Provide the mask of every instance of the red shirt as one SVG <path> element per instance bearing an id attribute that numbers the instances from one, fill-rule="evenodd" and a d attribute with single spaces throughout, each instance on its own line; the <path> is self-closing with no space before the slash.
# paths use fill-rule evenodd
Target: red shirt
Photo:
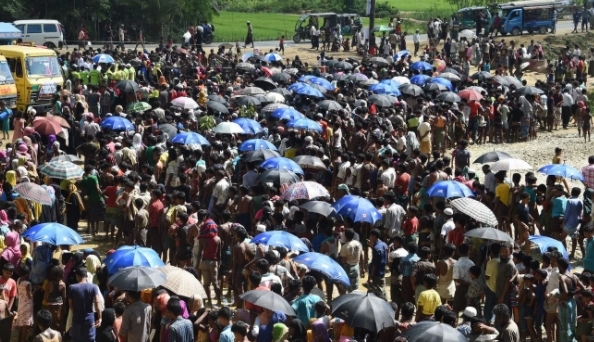
<path id="1" fill-rule="evenodd" d="M 468 105 L 470 109 L 470 113 L 469 117 L 472 118 L 476 117 L 478 113 L 479 108 L 481 107 L 479 103 L 475 101 L 470 101 L 472 102 L 468 102 L 467 106 Z"/>
<path id="2" fill-rule="evenodd" d="M 0 287 L 3 288 L 4 294 L 6 301 L 10 303 L 12 299 L 16 298 L 17 294 L 17 286 L 16 282 L 12 279 L 5 280 L 4 277 L 0 277 Z"/>
<path id="3" fill-rule="evenodd" d="M 159 226 L 159 222 L 161 215 L 163 212 L 164 206 L 161 200 L 157 199 L 158 200 L 151 200 L 148 207 L 149 219 L 149 227 L 157 227 Z"/>
<path id="4" fill-rule="evenodd" d="M 411 176 L 407 173 L 401 173 L 401 174 L 397 176 L 395 183 L 395 190 L 396 192 L 401 194 L 408 195 L 408 192 L 410 180 Z"/>
<path id="5" fill-rule="evenodd" d="M 106 187 L 105 191 L 107 198 L 106 203 L 106 207 L 110 208 L 114 208 L 117 207 L 117 202 L 116 204 L 118 186 L 116 185 L 112 185 L 107 187 Z"/>
<path id="6" fill-rule="evenodd" d="M 402 227 L 403 233 L 404 231 L 405 236 L 409 236 L 414 234 L 416 233 L 418 228 L 419 222 L 417 217 L 407 219 L 403 224 Z"/>
<path id="7" fill-rule="evenodd" d="M 453 244 L 456 246 L 457 246 L 461 245 L 464 241 L 464 237 L 463 232 L 461 229 L 454 229 L 448 233 L 448 240 Z"/>
<path id="8" fill-rule="evenodd" d="M 202 260 L 214 260 L 218 261 L 220 252 L 220 238 L 217 236 L 213 236 L 215 237 L 205 239 L 207 243 L 206 244 L 205 248 L 202 255 Z"/>

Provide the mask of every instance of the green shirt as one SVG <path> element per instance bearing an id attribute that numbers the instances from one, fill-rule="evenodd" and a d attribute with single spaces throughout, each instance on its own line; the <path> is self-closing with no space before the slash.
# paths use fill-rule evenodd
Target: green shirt
<path id="1" fill-rule="evenodd" d="M 100 84 L 99 83 L 101 79 L 101 72 L 95 69 L 89 72 L 89 83 L 96 86 Z"/>
<path id="2" fill-rule="evenodd" d="M 89 84 L 89 72 L 87 71 L 83 71 L 79 72 L 79 73 L 82 84 Z"/>
<path id="3" fill-rule="evenodd" d="M 89 176 L 84 177 L 82 181 L 82 185 L 86 191 L 87 197 L 88 195 L 89 202 L 94 203 L 101 202 L 102 198 L 101 194 L 98 189 L 98 183 L 99 185 L 98 179 L 96 176 L 92 175 L 87 175 Z"/>
<path id="4" fill-rule="evenodd" d="M 71 73 L 73 80 L 77 80 L 80 79 L 80 75 L 78 71 L 72 71 Z"/>
<path id="5" fill-rule="evenodd" d="M 132 67 L 128 68 L 127 67 L 128 76 L 128 80 L 130 80 L 134 81 L 135 77 L 135 69 Z"/>

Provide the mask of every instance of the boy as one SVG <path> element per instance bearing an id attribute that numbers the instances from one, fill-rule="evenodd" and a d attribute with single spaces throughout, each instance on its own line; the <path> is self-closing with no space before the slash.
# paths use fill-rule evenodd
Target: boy
<path id="1" fill-rule="evenodd" d="M 519 294 L 518 302 L 520 310 L 520 316 L 524 319 L 520 319 L 520 332 L 522 341 L 526 339 L 526 330 L 530 336 L 531 341 L 538 341 L 534 325 L 534 317 L 536 310 L 536 306 L 534 289 L 534 278 L 532 274 L 527 274 L 523 276 L 524 286 Z"/>
<path id="2" fill-rule="evenodd" d="M 481 318 L 481 309 L 480 300 L 483 294 L 484 279 L 480 277 L 481 273 L 481 268 L 477 265 L 470 267 L 469 272 L 472 280 L 466 294 L 468 306 L 474 307 L 477 311 L 477 316 Z"/>
<path id="3" fill-rule="evenodd" d="M 548 274 L 545 269 L 538 269 L 534 272 L 534 276 L 535 290 L 534 289 L 535 296 L 536 308 L 534 316 L 534 325 L 537 336 L 542 336 L 542 326 L 545 313 L 544 307 L 545 301 L 547 283 L 546 281 Z"/>
<path id="4" fill-rule="evenodd" d="M 431 273 L 425 275 L 423 279 L 425 290 L 421 292 L 418 298 L 417 303 L 417 310 L 415 322 L 419 322 L 425 320 L 431 320 L 434 314 L 436 308 L 441 305 L 441 299 L 438 293 L 435 288 L 437 282 L 437 278 L 435 274 Z"/>
<path id="5" fill-rule="evenodd" d="M 561 238 L 563 229 L 564 213 L 566 208 L 567 200 L 564 196 L 564 190 L 562 185 L 556 184 L 553 189 L 552 194 L 553 197 L 551 201 L 552 203 L 552 216 L 550 224 L 551 228 L 551 237 L 557 240 L 561 241 Z"/>
<path id="6" fill-rule="evenodd" d="M 578 198 L 581 192 L 580 188 L 574 187 L 571 191 L 571 197 L 567 199 L 563 216 L 561 236 L 561 240 L 565 247 L 565 240 L 568 235 L 571 237 L 572 245 L 572 250 L 570 255 L 570 259 L 573 259 L 575 253 L 577 241 L 577 230 L 580 223 L 582 208 L 582 201 Z M 583 256 L 584 254 L 584 249 L 582 244 L 580 246 Z"/>
<path id="7" fill-rule="evenodd" d="M 17 286 L 16 282 L 12 278 L 14 271 L 14 266 L 10 263 L 6 263 L 2 269 L 2 275 L 0 278 L 0 287 L 3 291 L 4 295 L 4 299 L 8 302 L 8 309 L 11 310 L 13 306 L 15 299 L 17 295 Z"/>
<path id="8" fill-rule="evenodd" d="M 417 242 L 418 236 L 417 231 L 419 226 L 419 222 L 417 216 L 418 212 L 418 208 L 415 206 L 409 206 L 408 211 L 407 218 L 402 225 L 402 229 L 404 234 L 404 244 L 407 245 L 411 242 Z"/>
<path id="9" fill-rule="evenodd" d="M 581 291 L 581 296 L 582 304 L 578 313 L 576 332 L 576 339 L 582 342 L 586 342 L 588 340 L 588 336 L 591 335 L 592 327 L 592 322 L 594 319 L 594 304 L 592 300 L 593 295 L 591 290 L 585 289 Z"/>
<path id="10" fill-rule="evenodd" d="M 279 43 L 279 52 L 281 52 L 284 56 L 285 51 L 284 42 L 285 37 L 286 36 L 282 35 L 280 40 Z"/>
<path id="11" fill-rule="evenodd" d="M 122 302 L 116 302 L 113 307 L 115 314 L 116 317 L 113 325 L 115 336 L 119 336 L 119 332 L 121 327 L 123 314 L 126 308 L 126 305 Z"/>

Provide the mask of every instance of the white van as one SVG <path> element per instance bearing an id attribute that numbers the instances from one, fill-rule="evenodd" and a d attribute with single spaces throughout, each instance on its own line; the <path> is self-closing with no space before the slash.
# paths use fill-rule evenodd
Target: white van
<path id="1" fill-rule="evenodd" d="M 64 39 L 63 32 L 64 32 L 62 24 L 56 20 L 31 19 L 33 20 L 18 20 L 13 23 L 23 34 L 23 42 L 32 42 L 37 45 L 43 45 L 49 48 L 62 47 Z"/>

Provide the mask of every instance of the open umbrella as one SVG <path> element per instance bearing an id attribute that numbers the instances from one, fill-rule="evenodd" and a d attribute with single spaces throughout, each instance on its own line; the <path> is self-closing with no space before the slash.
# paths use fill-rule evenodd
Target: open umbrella
<path id="1" fill-rule="evenodd" d="M 145 102 L 136 102 L 132 103 L 128 106 L 127 111 L 131 113 L 139 113 L 152 109 L 152 106 L 149 104 Z"/>
<path id="2" fill-rule="evenodd" d="M 66 245 L 77 245 L 85 243 L 80 235 L 74 230 L 61 224 L 53 222 L 46 223 L 41 223 L 29 228 L 23 233 L 23 237 L 28 239 L 33 242 L 41 242 L 53 245 L 53 246 Z"/>
<path id="3" fill-rule="evenodd" d="M 582 173 L 578 170 L 568 165 L 564 164 L 550 164 L 544 166 L 537 170 L 539 172 L 548 175 L 552 175 L 560 177 L 572 179 L 573 180 L 584 181 L 584 177 Z"/>
<path id="4" fill-rule="evenodd" d="M 513 243 L 514 239 L 506 233 L 496 228 L 487 227 L 485 228 L 479 228 L 473 229 L 465 233 L 464 236 L 470 237 L 474 237 L 483 239 L 488 240 L 506 242 Z"/>
<path id="5" fill-rule="evenodd" d="M 388 85 L 395 88 L 398 88 L 403 84 L 395 80 L 391 79 L 384 79 L 379 82 L 379 84 L 383 84 Z"/>
<path id="6" fill-rule="evenodd" d="M 238 63 L 236 66 L 236 69 L 239 70 L 248 71 L 255 70 L 255 66 L 253 64 L 245 62 L 247 59 L 243 59 L 243 55 L 241 59 L 245 61 L 242 63 Z"/>
<path id="7" fill-rule="evenodd" d="M 281 72 L 286 73 L 290 75 L 294 75 L 293 76 L 298 74 L 299 73 L 299 69 L 295 68 L 289 68 L 285 69 Z"/>
<path id="8" fill-rule="evenodd" d="M 286 125 L 286 127 L 295 129 L 308 131 L 323 132 L 323 129 L 321 125 L 315 121 L 312 120 L 304 117 L 305 118 L 299 118 L 289 121 Z"/>
<path id="9" fill-rule="evenodd" d="M 270 182 L 278 186 L 292 184 L 300 181 L 301 180 L 298 175 L 290 171 L 285 170 L 269 169 L 260 174 L 257 179 L 259 182 L 264 183 Z M 263 151 L 271 151 L 269 150 L 260 150 Z M 257 151 L 253 153 L 257 153 L 261 151 Z"/>
<path id="10" fill-rule="evenodd" d="M 131 131 L 135 129 L 134 124 L 127 119 L 119 116 L 111 116 L 102 120 L 100 124 L 101 128 L 106 129 L 113 131 Z"/>
<path id="11" fill-rule="evenodd" d="M 327 169 L 326 165 L 324 163 L 319 157 L 308 155 L 301 155 L 296 157 L 292 159 L 301 167 L 304 169 L 316 169 L 323 170 Z"/>
<path id="12" fill-rule="evenodd" d="M 445 92 L 445 91 L 449 92 L 450 90 L 449 88 L 439 83 L 427 83 L 421 88 L 426 92 Z"/>
<path id="13" fill-rule="evenodd" d="M 399 83 L 401 85 L 407 84 L 411 84 L 410 79 L 406 78 L 408 77 L 400 76 L 396 76 L 391 79 L 392 80 Z"/>
<path id="14" fill-rule="evenodd" d="M 366 75 L 359 73 L 355 73 L 353 74 L 347 75 L 346 80 L 349 81 L 356 82 L 354 83 L 366 81 L 369 79 Z"/>
<path id="15" fill-rule="evenodd" d="M 523 86 L 521 82 L 515 77 L 511 76 L 503 76 L 503 78 L 507 81 L 510 86 L 513 85 L 517 88 L 519 88 Z"/>
<path id="16" fill-rule="evenodd" d="M 247 134 L 257 134 L 261 132 L 262 132 L 262 128 L 260 124 L 256 121 L 248 118 L 239 118 L 234 120 L 233 121 L 233 122 L 239 125 L 246 133 Z"/>
<path id="17" fill-rule="evenodd" d="M 480 71 L 475 73 L 470 77 L 473 79 L 479 80 L 480 81 L 484 81 L 492 78 L 493 76 L 489 73 L 491 72 L 484 71 Z"/>
<path id="18" fill-rule="evenodd" d="M 402 57 L 411 55 L 409 51 L 407 50 L 402 50 L 398 52 L 397 52 L 393 57 L 394 62 L 398 61 L 402 59 Z"/>
<path id="19" fill-rule="evenodd" d="M 205 137 L 198 133 L 192 132 L 181 132 L 177 134 L 171 139 L 171 143 L 177 144 L 188 145 L 211 145 Z"/>
<path id="20" fill-rule="evenodd" d="M 433 70 L 433 66 L 430 64 L 426 62 L 423 61 L 419 61 L 414 63 L 410 66 L 411 71 L 412 70 L 427 71 L 431 71 Z"/>
<path id="21" fill-rule="evenodd" d="M 492 151 L 483 154 L 476 159 L 473 163 L 483 164 L 488 163 L 496 162 L 500 160 L 513 158 L 514 157 L 510 154 L 506 152 L 502 151 Z"/>
<path id="22" fill-rule="evenodd" d="M 77 157 L 78 156 L 68 154 L 64 154 L 52 158 L 51 161 L 67 161 L 71 162 L 75 164 L 84 164 L 84 161 Z"/>
<path id="23" fill-rule="evenodd" d="M 246 87 L 239 92 L 239 95 L 246 95 L 265 94 L 266 92 L 264 90 L 258 87 Z"/>
<path id="24" fill-rule="evenodd" d="M 285 88 L 276 88 L 272 90 L 269 92 L 273 92 L 278 93 L 286 97 L 288 97 L 292 96 L 292 92 L 289 90 Z"/>
<path id="25" fill-rule="evenodd" d="M 289 108 L 280 108 L 271 113 L 271 117 L 275 118 L 279 120 L 292 120 L 296 119 L 305 118 L 305 116 L 301 113 L 295 109 L 291 107 L 287 107 Z"/>
<path id="26" fill-rule="evenodd" d="M 529 170 L 533 167 L 526 162 L 522 160 L 513 158 L 509 158 L 507 159 L 499 160 L 491 165 L 491 170 L 495 172 L 496 171 L 500 171 L 521 170 Z"/>
<path id="27" fill-rule="evenodd" d="M 285 72 L 280 72 L 282 73 L 276 73 L 271 76 L 271 80 L 274 82 L 283 83 L 287 82 L 291 80 L 291 75 Z"/>
<path id="28" fill-rule="evenodd" d="M 350 281 L 347 274 L 340 264 L 328 256 L 326 255 L 315 252 L 308 252 L 293 259 L 295 263 L 306 265 L 309 269 L 317 271 L 324 275 L 332 282 L 339 282 L 348 286 L 350 286 Z"/>
<path id="29" fill-rule="evenodd" d="M 53 120 L 48 119 L 47 117 L 36 117 L 33 121 L 33 126 L 37 132 L 43 135 L 57 135 L 63 131 L 63 129 L 59 123 Z"/>
<path id="30" fill-rule="evenodd" d="M 276 88 L 276 85 L 272 79 L 268 77 L 260 77 L 253 82 L 256 86 L 261 88 L 265 90 L 271 90 Z"/>
<path id="31" fill-rule="evenodd" d="M 498 221 L 496 217 L 492 211 L 487 206 L 480 202 L 473 199 L 464 197 L 465 198 L 461 198 L 455 199 L 450 202 L 451 206 L 458 211 L 463 213 L 469 216 L 479 222 L 487 224 L 491 226 L 498 226 Z"/>
<path id="32" fill-rule="evenodd" d="M 232 99 L 234 103 L 238 106 L 249 106 L 251 105 L 255 107 L 260 107 L 261 103 L 256 97 L 252 96 L 243 96 L 239 97 L 236 97 Z"/>
<path id="33" fill-rule="evenodd" d="M 213 130 L 213 132 L 220 134 L 245 134 L 245 132 L 238 124 L 231 122 L 220 122 Z"/>
<path id="34" fill-rule="evenodd" d="M 452 83 L 447 79 L 443 78 L 435 77 L 428 80 L 428 83 L 436 83 L 441 84 L 445 86 L 451 91 L 454 91 Z"/>
<path id="35" fill-rule="evenodd" d="M 439 78 L 443 78 L 448 80 L 452 82 L 461 81 L 461 77 L 453 73 L 447 72 L 442 72 L 436 77 Z"/>
<path id="36" fill-rule="evenodd" d="M 264 139 L 251 139 L 242 143 L 239 147 L 239 151 L 243 152 L 248 151 L 254 151 L 262 149 L 272 150 L 276 151 L 277 149 L 275 145 Z"/>
<path id="37" fill-rule="evenodd" d="M 382 94 L 387 94 L 395 96 L 400 96 L 401 94 L 400 90 L 397 88 L 387 84 L 379 83 L 369 87 L 369 90 L 375 92 L 373 93 Z"/>
<path id="38" fill-rule="evenodd" d="M 405 338 L 407 342 L 467 342 L 466 337 L 456 329 L 450 325 L 434 321 L 423 321 L 409 327 L 409 328 L 402 332 L 401 336 Z"/>
<path id="39" fill-rule="evenodd" d="M 307 200 L 316 198 L 325 197 L 330 198 L 330 195 L 327 189 L 319 183 L 311 181 L 303 181 L 292 184 L 285 189 L 282 194 L 282 199 L 289 201 L 301 199 L 305 199 Z"/>
<path id="40" fill-rule="evenodd" d="M 453 103 L 461 102 L 461 99 L 456 93 L 452 92 L 443 92 L 445 93 L 440 93 L 436 98 L 444 102 Z M 432 83 L 430 84 L 434 84 L 436 83 Z"/>
<path id="41" fill-rule="evenodd" d="M 269 246 L 283 247 L 290 251 L 298 251 L 308 253 L 309 249 L 301 239 L 295 235 L 284 231 L 271 231 L 267 232 L 264 232 L 257 235 L 250 242 L 256 244 L 261 244 Z"/>
<path id="42" fill-rule="evenodd" d="M 93 63 L 98 64 L 102 63 L 107 64 L 115 63 L 114 62 L 114 60 L 112 56 L 108 54 L 96 54 L 92 59 Z"/>
<path id="43" fill-rule="evenodd" d="M 133 291 L 138 292 L 147 289 L 155 288 L 162 285 L 166 282 L 166 275 L 161 270 L 145 266 L 131 266 L 118 271 L 118 272 L 109 277 L 108 284 L 120 290 L 127 291 Z"/>
<path id="44" fill-rule="evenodd" d="M 394 311 L 390 305 L 384 300 L 371 293 L 364 293 L 359 291 L 355 291 L 350 293 L 342 295 L 335 299 L 331 304 L 333 317 L 342 318 L 350 327 L 357 328 L 362 328 L 377 333 L 383 329 L 394 325 Z"/>
<path id="45" fill-rule="evenodd" d="M 324 78 L 320 77 L 314 77 L 307 79 L 306 82 L 312 84 L 320 86 L 326 89 L 326 90 L 333 91 L 335 88 L 333 84 Z"/>
<path id="46" fill-rule="evenodd" d="M 282 61 L 283 59 L 283 57 L 277 53 L 268 53 L 261 59 L 264 61 L 271 62 Z"/>
<path id="47" fill-rule="evenodd" d="M 263 113 L 272 113 L 278 109 L 287 108 L 289 108 L 289 106 L 285 104 L 281 103 L 273 103 L 268 105 L 267 105 L 260 111 Z"/>
<path id="48" fill-rule="evenodd" d="M 478 91 L 471 89 L 466 89 L 459 91 L 458 94 L 460 97 L 465 99 L 469 101 L 480 101 L 483 97 Z"/>
<path id="49" fill-rule="evenodd" d="M 19 196 L 25 199 L 44 205 L 51 205 L 52 203 L 51 197 L 45 189 L 39 185 L 31 182 L 23 182 L 16 185 L 13 189 Z"/>
<path id="50" fill-rule="evenodd" d="M 67 120 L 60 116 L 58 116 L 47 114 L 45 117 L 49 120 L 51 120 L 56 122 L 61 126 L 65 128 L 71 128 L 71 127 Z"/>
<path id="51" fill-rule="evenodd" d="M 212 110 L 212 111 L 221 113 L 222 114 L 227 114 L 230 112 L 229 111 L 226 105 L 219 102 L 214 101 L 210 100 L 212 101 L 208 101 L 206 105 L 208 109 Z"/>
<path id="52" fill-rule="evenodd" d="M 526 87 L 521 87 L 517 90 L 520 95 L 536 95 L 544 93 L 545 92 L 541 89 L 534 87 L 528 86 L 524 86 Z"/>
<path id="53" fill-rule="evenodd" d="M 172 137 L 178 134 L 178 128 L 172 124 L 166 123 L 164 124 L 160 124 L 158 127 L 159 131 L 165 134 L 167 134 L 168 137 Z"/>
<path id="54" fill-rule="evenodd" d="M 202 298 L 208 298 L 207 294 L 201 282 L 191 273 L 183 269 L 169 265 L 158 268 L 166 275 L 166 281 L 161 286 L 180 296 L 191 298 L 192 296 L 197 295 Z"/>
<path id="55" fill-rule="evenodd" d="M 335 211 L 331 204 L 327 202 L 321 201 L 308 201 L 299 206 L 301 207 L 300 208 L 304 209 L 310 212 L 316 213 L 321 215 L 327 217 L 333 213 L 335 212 Z"/>
<path id="56" fill-rule="evenodd" d="M 104 263 L 106 265 L 109 274 L 113 274 L 121 269 L 131 266 L 161 267 L 165 265 L 157 253 L 151 248 L 140 247 L 136 245 L 132 246 L 123 246 L 119 248 L 113 253 L 106 257 Z"/>
<path id="57" fill-rule="evenodd" d="M 333 203 L 332 205 L 338 214 L 350 218 L 354 222 L 367 222 L 373 224 L 382 217 L 380 213 L 370 201 L 358 196 L 348 195 Z"/>
<path id="58" fill-rule="evenodd" d="M 264 161 L 259 167 L 266 170 L 272 169 L 281 170 L 286 170 L 291 171 L 296 174 L 304 174 L 303 170 L 297 163 L 292 160 L 288 158 L 282 157 L 274 157 L 276 158 L 271 158 Z"/>
<path id="59" fill-rule="evenodd" d="M 199 107 L 198 103 L 194 100 L 192 98 L 186 97 L 179 97 L 170 102 L 172 105 L 184 109 L 195 109 Z"/>
<path id="60" fill-rule="evenodd" d="M 415 85 L 422 86 L 426 84 L 431 78 L 430 76 L 426 75 L 418 74 L 420 75 L 414 75 L 414 76 L 410 78 L 410 83 L 414 84 Z"/>
<path id="61" fill-rule="evenodd" d="M 351 70 L 353 69 L 353 65 L 351 63 L 344 61 L 339 61 L 333 65 L 333 68 L 340 70 Z"/>
<path id="62" fill-rule="evenodd" d="M 119 81 L 116 85 L 116 88 L 125 93 L 135 93 L 139 91 L 140 89 L 137 83 L 133 81 L 127 80 L 121 80 L 123 81 Z"/>
<path id="63" fill-rule="evenodd" d="M 385 66 L 389 65 L 388 61 L 384 58 L 375 56 L 377 57 L 373 57 L 368 60 L 368 63 L 373 64 L 380 66 Z"/>
<path id="64" fill-rule="evenodd" d="M 468 29 L 464 29 L 466 30 L 462 30 L 459 34 L 459 37 L 466 37 L 469 41 L 473 39 L 477 38 L 477 37 L 476 33 L 472 30 Z"/>
<path id="65" fill-rule="evenodd" d="M 342 104 L 341 106 L 338 102 L 331 100 L 324 100 L 317 103 L 318 108 L 319 108 L 326 111 L 337 110 L 337 111 L 343 109 Z"/>
<path id="66" fill-rule="evenodd" d="M 261 162 L 267 159 L 276 157 L 280 157 L 280 155 L 277 151 L 269 149 L 260 149 L 250 152 L 248 152 L 245 158 L 245 161 L 250 162 Z"/>
<path id="67" fill-rule="evenodd" d="M 561 252 L 564 258 L 569 259 L 567 251 L 562 242 L 558 240 L 549 237 L 538 235 L 532 235 L 534 236 L 529 236 L 529 240 L 540 248 L 541 253 L 545 253 L 549 247 L 553 247 L 557 248 L 557 250 Z"/>
<path id="68" fill-rule="evenodd" d="M 367 99 L 368 102 L 380 107 L 391 107 L 396 103 L 399 101 L 396 98 L 386 94 L 376 94 L 369 96 Z"/>
<path id="69" fill-rule="evenodd" d="M 225 105 L 228 103 L 225 97 L 215 94 L 210 94 L 212 95 L 208 95 L 207 99 L 210 101 L 213 101 L 218 102 Z"/>
<path id="70" fill-rule="evenodd" d="M 71 162 L 67 161 L 51 161 L 44 165 L 39 169 L 39 173 L 41 173 L 51 178 L 58 179 L 68 180 L 75 179 L 80 179 L 84 174 L 83 169 L 79 166 Z"/>
<path id="71" fill-rule="evenodd" d="M 509 81 L 502 76 L 501 76 L 498 75 L 491 78 L 493 83 L 501 84 L 501 85 L 509 87 L 510 85 Z"/>
<path id="72" fill-rule="evenodd" d="M 298 88 L 293 91 L 297 94 L 299 94 L 304 96 L 308 96 L 322 98 L 324 97 L 323 93 L 319 90 L 311 86 L 307 86 L 299 88 Z"/>
<path id="73" fill-rule="evenodd" d="M 272 291 L 264 290 L 250 290 L 240 295 L 239 297 L 247 302 L 251 303 L 260 307 L 273 311 L 281 311 L 289 316 L 296 316 L 296 314 L 290 303 L 289 303 L 281 296 L 277 294 Z"/>
<path id="74" fill-rule="evenodd" d="M 446 198 L 459 197 L 474 197 L 474 195 L 470 189 L 464 184 L 456 181 L 441 181 L 433 184 L 427 191 L 427 195 L 431 197 L 442 197 Z"/>
<path id="75" fill-rule="evenodd" d="M 269 101 L 267 102 L 282 104 L 286 101 L 285 96 L 275 92 L 268 92 L 264 97 Z"/>
<path id="76" fill-rule="evenodd" d="M 415 97 L 424 95 L 422 88 L 417 85 L 413 84 L 403 84 L 399 89 L 402 93 L 411 96 Z"/>

